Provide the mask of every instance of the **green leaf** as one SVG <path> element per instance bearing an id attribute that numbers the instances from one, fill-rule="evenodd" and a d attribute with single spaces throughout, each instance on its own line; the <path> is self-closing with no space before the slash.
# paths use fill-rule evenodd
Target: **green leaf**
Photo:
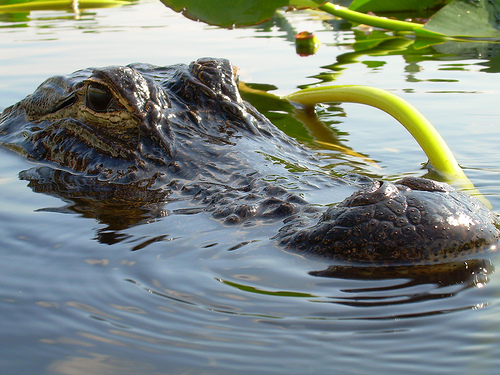
<path id="1" fill-rule="evenodd" d="M 210 0 L 161 0 L 163 4 L 191 19 L 202 21 L 212 25 L 224 27 L 246 26 L 256 24 L 272 17 L 277 8 L 288 5 L 289 0 L 268 0 L 264 1 L 254 0 L 220 0 L 216 1 Z"/>
<path id="2" fill-rule="evenodd" d="M 163 4 L 191 19 L 204 22 L 208 24 L 229 28 L 254 25 L 270 19 L 278 8 L 286 6 L 293 6 L 297 5 L 294 1 L 286 0 L 191 0 L 161 0 Z M 298 0 L 301 6 L 303 2 L 308 6 L 316 6 L 324 2 L 318 0 L 306 1 Z"/>
<path id="3" fill-rule="evenodd" d="M 432 9 L 439 8 L 453 0 L 401 0 L 397 1 L 391 0 L 354 0 L 349 7 L 349 9 L 364 13 L 369 12 L 395 12 L 412 11 L 419 12 L 428 9 Z"/>
<path id="4" fill-rule="evenodd" d="M 500 38 L 500 31 L 498 21 L 500 18 L 500 0 L 455 0 L 436 13 L 424 27 L 425 30 L 454 37 L 496 38 Z"/>
<path id="5" fill-rule="evenodd" d="M 191 19 L 222 27 L 230 28 L 237 27 L 254 25 L 264 21 L 272 17 L 276 10 L 281 7 L 288 6 L 294 8 L 316 8 L 356 23 L 362 23 L 373 26 L 398 31 L 412 31 L 416 28 L 421 28 L 422 24 L 389 19 L 368 15 L 350 10 L 340 6 L 320 0 L 206 0 L 202 1 L 198 0 L 161 0 L 163 4 Z"/>

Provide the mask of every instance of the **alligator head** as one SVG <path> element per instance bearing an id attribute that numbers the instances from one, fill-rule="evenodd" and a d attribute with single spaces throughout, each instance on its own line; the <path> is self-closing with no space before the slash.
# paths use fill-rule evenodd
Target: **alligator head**
<path id="1" fill-rule="evenodd" d="M 485 248 L 494 249 L 499 236 L 496 216 L 472 197 L 456 191 L 447 185 L 418 178 L 406 178 L 396 184 L 373 182 L 342 202 L 328 208 L 322 213 L 294 194 L 265 182 L 256 165 L 251 163 L 255 142 L 277 150 L 291 149 L 298 155 L 312 156 L 313 152 L 306 150 L 279 130 L 239 96 L 234 68 L 225 60 L 201 59 L 190 64 L 162 67 L 140 64 L 81 70 L 70 75 L 49 78 L 32 94 L 3 112 L 0 122 L 0 144 L 30 159 L 44 163 L 45 167 L 21 173 L 36 191 L 50 192 L 55 184 L 59 195 L 76 199 L 82 194 L 95 200 L 113 200 L 119 205 L 130 205 L 134 202 L 162 201 L 172 193 L 192 195 L 214 218 L 230 223 L 242 223 L 256 218 L 286 222 L 275 238 L 282 246 L 297 252 L 319 255 L 342 261 L 393 264 L 429 263 L 459 259 Z"/>

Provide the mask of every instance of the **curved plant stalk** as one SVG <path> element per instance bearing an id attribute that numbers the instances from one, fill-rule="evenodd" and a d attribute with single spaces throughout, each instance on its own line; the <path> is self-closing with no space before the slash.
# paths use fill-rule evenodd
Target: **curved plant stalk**
<path id="1" fill-rule="evenodd" d="M 491 205 L 474 186 L 460 167 L 451 151 L 441 136 L 429 121 L 416 109 L 403 99 L 387 91 L 367 86 L 351 85 L 343 85 L 341 86 L 330 86 L 310 88 L 301 90 L 283 97 L 292 102 L 311 107 L 319 103 L 336 102 L 349 102 L 369 105 L 381 109 L 399 121 L 411 134 L 419 144 L 428 157 L 431 168 L 447 181 L 475 196 L 491 208 Z"/>
<path id="2" fill-rule="evenodd" d="M 74 5 L 72 0 L 42 0 L 38 1 L 34 1 L 22 2 L 10 4 L 0 5 L 0 14 L 7 13 L 14 13 L 35 11 L 44 10 L 65 10 L 74 9 Z M 79 9 L 94 8 L 115 7 L 128 4 L 128 2 L 120 0 L 79 0 L 77 3 Z"/>
<path id="3" fill-rule="evenodd" d="M 369 15 L 363 13 L 350 10 L 347 8 L 331 3 L 326 3 L 318 7 L 319 9 L 346 20 L 361 24 L 365 24 L 371 26 L 386 29 L 397 31 L 413 31 L 416 29 L 421 29 L 425 25 L 416 23 L 404 21 L 395 20 Z"/>

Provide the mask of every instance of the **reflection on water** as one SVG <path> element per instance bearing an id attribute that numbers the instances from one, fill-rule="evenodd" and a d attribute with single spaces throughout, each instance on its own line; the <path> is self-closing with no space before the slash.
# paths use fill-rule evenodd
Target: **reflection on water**
<path id="1" fill-rule="evenodd" d="M 254 293 L 279 297 L 297 297 L 308 298 L 311 302 L 332 303 L 355 307 L 384 307 L 398 305 L 405 305 L 453 297 L 458 293 L 470 287 L 483 287 L 487 282 L 494 269 L 492 262 L 488 259 L 471 259 L 462 262 L 458 262 L 421 266 L 389 267 L 343 266 L 333 265 L 322 271 L 312 271 L 308 273 L 314 276 L 339 279 L 376 281 L 381 280 L 393 280 L 391 284 L 376 285 L 364 284 L 360 287 L 355 287 L 351 289 L 342 289 L 343 296 L 327 296 L 323 298 L 307 293 L 292 291 L 274 291 L 259 289 L 251 286 L 224 280 L 219 280 L 225 284 L 248 293 Z M 400 315 L 394 315 L 393 310 L 389 316 L 382 316 L 370 315 L 364 316 L 360 319 L 399 319 L 438 314 L 449 313 L 460 310 L 466 310 L 477 307 L 476 305 L 470 306 L 459 306 L 454 310 L 445 311 L 439 310 L 426 310 L 420 311 L 416 309 L 408 310 Z"/>
<path id="2" fill-rule="evenodd" d="M 44 166 L 21 171 L 19 176 L 23 180 L 29 181 L 28 185 L 35 193 L 42 193 L 57 197 L 72 203 L 60 208 L 46 208 L 42 210 L 56 212 L 70 212 L 79 214 L 83 217 L 95 219 L 99 222 L 107 225 L 106 229 L 99 229 L 99 236 L 107 241 L 111 240 L 110 236 L 113 231 L 119 231 L 143 223 L 152 218 L 162 217 L 168 213 L 162 207 L 170 192 L 168 188 L 160 189 L 150 188 L 154 182 L 142 181 L 125 185 L 111 184 L 99 180 L 95 178 L 89 178 Z"/>
<path id="3" fill-rule="evenodd" d="M 468 288 L 475 287 L 483 287 L 489 281 L 489 277 L 494 271 L 494 267 L 490 259 L 468 259 L 468 260 L 430 265 L 371 267 L 338 266 L 333 265 L 322 271 L 313 271 L 309 273 L 314 276 L 360 280 L 401 280 L 401 284 L 379 287 L 366 287 L 343 291 L 347 293 L 351 293 L 351 297 L 343 297 L 331 302 L 339 303 L 358 307 L 381 306 L 388 306 L 413 303 L 419 303 L 430 300 L 454 297 L 458 293 Z M 443 314 L 445 311 L 425 311 L 421 312 L 415 311 L 405 315 L 398 315 L 398 318 L 413 317 L 421 315 Z M 461 306 L 457 310 L 474 308 L 476 306 Z M 419 290 L 418 286 L 428 284 L 428 288 Z M 448 310 L 447 314 L 456 310 Z M 395 317 L 391 314 L 391 319 Z"/>
<path id="4" fill-rule="evenodd" d="M 34 1 L 24 0 L 13 2 L 4 1 L 0 1 L 0 22 L 14 24 L 8 26 L 23 27 L 29 27 L 33 26 L 33 21 L 40 20 L 79 20 L 83 18 L 92 19 L 98 14 L 94 11 L 89 11 L 86 9 L 107 8 L 117 7 L 134 3 L 130 1 L 114 0 L 106 0 L 90 2 L 85 1 L 71 0 L 66 2 Z"/>

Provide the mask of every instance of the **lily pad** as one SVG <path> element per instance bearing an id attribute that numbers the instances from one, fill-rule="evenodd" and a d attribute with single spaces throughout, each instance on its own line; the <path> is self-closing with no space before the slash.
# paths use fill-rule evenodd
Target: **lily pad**
<path id="1" fill-rule="evenodd" d="M 191 19 L 222 27 L 230 28 L 234 27 L 254 25 L 264 21 L 272 17 L 272 16 L 278 8 L 289 5 L 289 0 L 202 0 L 161 0 L 163 4 Z"/>
<path id="2" fill-rule="evenodd" d="M 456 37 L 487 38 L 500 38 L 500 31 L 498 21 L 500 18 L 500 0 L 456 0 L 443 8 L 434 15 L 424 27 L 424 30 L 449 36 Z"/>

